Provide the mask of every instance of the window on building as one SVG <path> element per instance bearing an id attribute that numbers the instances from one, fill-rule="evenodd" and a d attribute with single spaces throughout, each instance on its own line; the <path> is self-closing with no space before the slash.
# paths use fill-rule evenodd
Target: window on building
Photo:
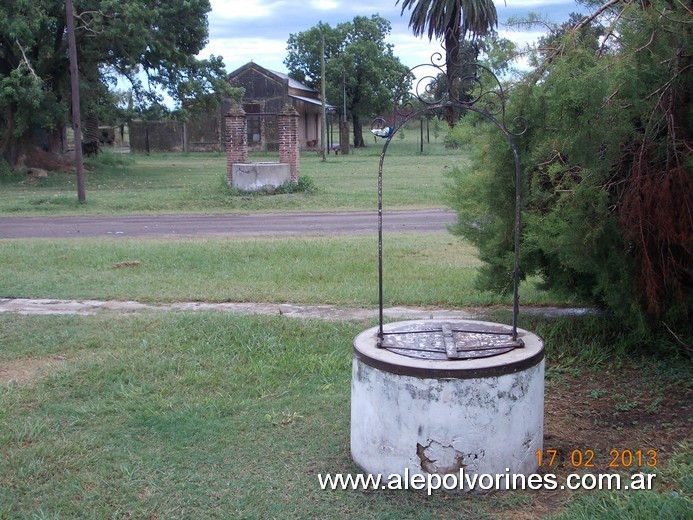
<path id="1" fill-rule="evenodd" d="M 249 144 L 260 143 L 261 141 L 261 122 L 259 117 L 247 117 L 247 139 Z"/>
<path id="2" fill-rule="evenodd" d="M 247 115 L 247 140 L 249 145 L 258 144 L 261 142 L 261 120 L 259 116 L 252 116 L 252 114 L 256 114 L 261 112 L 261 103 L 244 103 L 243 108 Z"/>

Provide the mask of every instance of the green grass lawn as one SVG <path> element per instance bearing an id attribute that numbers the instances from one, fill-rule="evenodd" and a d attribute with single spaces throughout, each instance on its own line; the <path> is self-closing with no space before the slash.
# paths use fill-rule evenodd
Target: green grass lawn
<path id="1" fill-rule="evenodd" d="M 228 188 L 225 183 L 226 163 L 225 155 L 216 153 L 192 154 L 117 155 L 107 151 L 93 163 L 85 179 L 86 203 L 77 203 L 75 175 L 67 173 L 51 173 L 49 177 L 31 181 L 24 179 L 7 179 L 0 183 L 0 215 L 166 213 L 210 213 L 264 211 L 299 211 L 374 210 L 377 205 L 377 175 L 381 146 L 372 145 L 345 156 L 331 155 L 325 163 L 315 152 L 301 154 L 301 175 L 312 180 L 315 192 L 284 195 L 238 195 Z M 442 207 L 446 171 L 456 165 L 464 164 L 466 155 L 459 151 L 449 152 L 440 144 L 429 144 L 424 155 L 417 153 L 409 142 L 393 142 L 385 159 L 383 196 L 385 207 L 392 209 L 410 209 Z M 251 157 L 257 160 L 277 160 L 273 155 L 264 154 Z"/>
<path id="2" fill-rule="evenodd" d="M 645 423 L 637 427 L 623 424 L 624 434 L 615 447 L 658 445 L 661 459 L 655 492 L 582 492 L 512 491 L 483 496 L 460 496 L 412 491 L 353 490 L 320 490 L 318 474 L 359 473 L 349 454 L 351 351 L 352 338 L 371 323 L 357 322 L 329 323 L 280 317 L 243 317 L 212 312 L 90 316 L 0 316 L 0 415 L 0 518 L 159 518 L 330 519 L 531 518 L 563 512 L 563 518 L 683 519 L 691 507 L 691 457 L 684 445 L 667 452 L 670 442 Z M 554 412 L 570 421 L 572 448 L 585 448 L 582 431 L 589 428 L 591 417 L 577 418 L 576 374 L 598 378 L 633 367 L 632 386 L 641 388 L 640 400 L 654 381 L 659 388 L 690 386 L 689 372 L 650 359 L 638 360 L 632 350 L 596 364 L 581 352 L 587 336 L 575 336 L 571 323 L 556 335 L 555 323 L 533 320 L 530 328 L 550 338 L 547 394 L 567 404 L 547 409 L 547 428 L 555 422 Z M 686 423 L 682 417 L 666 433 L 685 431 Z M 13 370 L 20 379 L 8 384 L 5 375 Z M 608 434 L 605 445 L 615 441 Z"/>
<path id="3" fill-rule="evenodd" d="M 264 238 L 144 240 L 116 239 L 32 240 L 0 240 L 0 296 L 73 299 L 112 299 L 151 302 L 202 301 L 261 302 L 307 304 L 333 304 L 345 306 L 377 306 L 377 240 L 371 236 L 345 236 L 336 238 L 314 237 L 284 239 Z M 510 296 L 475 289 L 473 282 L 479 262 L 472 247 L 447 232 L 426 234 L 394 234 L 384 239 L 384 282 L 386 305 L 401 305 L 459 307 L 510 304 Z M 523 302 L 529 304 L 566 303 L 566 300 L 536 289 L 535 280 L 522 285 Z"/>
<path id="4" fill-rule="evenodd" d="M 0 518 L 94 518 L 401 519 L 458 518 L 501 519 L 555 517 L 566 519 L 684 519 L 693 509 L 690 440 L 691 358 L 679 347 L 643 344 L 600 315 L 556 320 L 521 315 L 520 325 L 544 337 L 547 346 L 545 447 L 564 449 L 658 449 L 660 460 L 655 491 L 554 492 L 520 491 L 471 496 L 369 490 L 321 491 L 317 474 L 358 472 L 349 455 L 351 342 L 370 322 L 325 322 L 289 318 L 240 316 L 213 312 L 171 312 L 130 314 L 110 312 L 92 316 L 40 316 L 0 315 Z M 373 236 L 328 238 L 0 240 L 0 297 L 20 297 L 140 300 L 144 302 L 217 301 L 376 306 L 376 242 Z M 211 154 L 102 157 L 87 176 L 87 204 L 77 204 L 73 177 L 58 173 L 36 182 L 8 178 L 0 182 L 0 216 L 202 212 L 374 210 L 379 147 L 373 145 L 348 156 L 331 156 L 324 164 L 315 153 L 302 156 L 302 173 L 311 179 L 316 192 L 279 195 L 238 195 L 225 188 L 223 155 Z M 457 237 L 444 232 L 385 236 L 385 304 L 457 307 L 510 304 L 510 298 L 476 290 L 472 281 L 479 264 L 473 249 Z M 409 140 L 394 141 L 384 168 L 384 205 L 393 209 L 442 207 L 447 168 L 465 163 L 464 152 L 450 153 L 434 142 L 422 156 Z M 539 290 L 535 279 L 520 287 L 522 304 L 580 304 Z M 510 313 L 498 310 L 493 319 L 508 322 Z"/>

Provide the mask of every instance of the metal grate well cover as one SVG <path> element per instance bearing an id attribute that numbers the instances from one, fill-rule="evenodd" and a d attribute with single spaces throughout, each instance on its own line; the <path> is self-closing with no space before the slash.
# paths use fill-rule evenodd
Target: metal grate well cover
<path id="1" fill-rule="evenodd" d="M 398 330 L 389 330 L 382 332 L 382 339 L 378 346 L 393 353 L 413 358 L 435 360 L 459 360 L 485 358 L 504 354 L 514 349 L 523 347 L 522 339 L 513 340 L 511 331 L 507 328 L 502 326 L 494 327 L 488 325 L 482 328 L 459 328 L 459 324 L 441 323 L 429 323 L 411 326 Z"/>

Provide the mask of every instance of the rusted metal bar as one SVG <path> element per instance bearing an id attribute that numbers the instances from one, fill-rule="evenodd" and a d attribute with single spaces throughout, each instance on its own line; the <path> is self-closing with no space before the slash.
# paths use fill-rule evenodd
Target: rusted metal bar
<path id="1" fill-rule="evenodd" d="M 430 63 L 418 65 L 408 71 L 396 91 L 392 120 L 387 122 L 382 117 L 376 118 L 371 126 L 374 135 L 386 138 L 380 158 L 378 173 L 378 285 L 379 310 L 378 347 L 384 347 L 383 314 L 383 238 L 382 234 L 383 210 L 383 164 L 388 146 L 396 132 L 408 121 L 432 111 L 463 114 L 467 112 L 474 112 L 483 116 L 495 124 L 506 137 L 512 150 L 514 160 L 515 202 L 512 282 L 513 286 L 513 312 L 511 332 L 501 334 L 508 335 L 513 339 L 507 345 L 511 348 L 521 348 L 525 344 L 518 338 L 519 296 L 520 269 L 519 258 L 521 230 L 522 178 L 521 164 L 515 139 L 527 130 L 526 120 L 516 117 L 509 126 L 505 120 L 505 94 L 503 86 L 496 75 L 484 65 L 470 61 L 462 64 L 442 62 L 443 53 L 434 53 Z M 460 71 L 459 84 L 466 85 L 466 89 L 450 89 L 442 93 L 431 88 L 432 78 L 443 77 L 451 66 Z M 474 331 L 458 331 L 443 327 L 444 345 L 452 358 L 457 354 L 453 332 L 476 334 L 498 334 L 498 332 Z M 409 79 L 413 77 L 423 78 L 416 81 L 412 90 Z M 412 98 L 418 102 L 421 108 L 413 109 Z M 481 77 L 490 78 L 492 81 L 480 81 Z M 411 331 L 416 335 L 424 331 Z"/>

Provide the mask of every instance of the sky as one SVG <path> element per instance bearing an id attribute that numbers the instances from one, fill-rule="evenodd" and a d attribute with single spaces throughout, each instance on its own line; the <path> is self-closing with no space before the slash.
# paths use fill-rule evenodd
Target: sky
<path id="1" fill-rule="evenodd" d="M 321 22 L 327 23 L 333 27 L 340 23 L 352 21 L 355 16 L 368 16 L 378 14 L 391 22 L 392 32 L 385 40 L 394 46 L 394 53 L 402 63 L 409 67 L 428 62 L 433 53 L 440 50 L 440 43 L 436 41 L 430 42 L 427 37 L 415 38 L 408 27 L 410 13 L 408 9 L 402 17 L 400 5 L 396 5 L 396 0 L 211 0 L 212 10 L 209 14 L 209 43 L 197 57 L 206 58 L 212 54 L 223 58 L 228 73 L 251 61 L 271 70 L 287 72 L 284 62 L 289 35 L 307 30 Z M 500 35 L 519 43 L 535 41 L 542 33 L 539 29 L 521 31 L 505 25 L 508 19 L 535 12 L 554 22 L 565 22 L 571 12 L 587 12 L 573 0 L 494 0 L 498 14 Z"/>

